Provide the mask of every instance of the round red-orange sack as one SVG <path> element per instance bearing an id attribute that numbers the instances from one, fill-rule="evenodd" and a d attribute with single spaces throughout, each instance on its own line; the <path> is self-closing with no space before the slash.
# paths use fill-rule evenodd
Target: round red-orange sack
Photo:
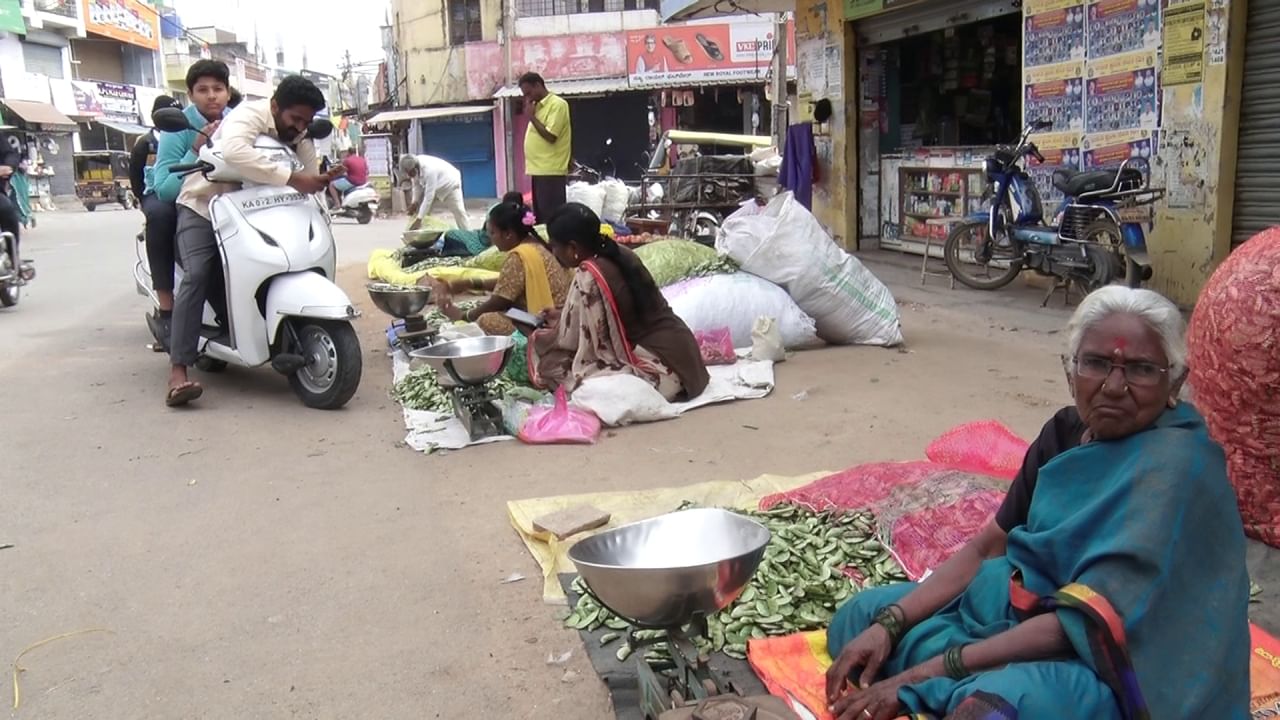
<path id="1" fill-rule="evenodd" d="M 1207 422 L 1211 435 L 1226 451 L 1229 475 L 1236 492 L 1247 535 L 1280 548 L 1280 345 L 1280 227 L 1262 232 L 1235 250 L 1212 276 L 1200 295 L 1188 331 L 1190 382 L 1197 405 Z"/>

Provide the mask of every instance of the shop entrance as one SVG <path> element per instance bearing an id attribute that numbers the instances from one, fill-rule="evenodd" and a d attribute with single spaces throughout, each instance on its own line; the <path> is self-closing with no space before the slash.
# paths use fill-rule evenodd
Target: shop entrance
<path id="1" fill-rule="evenodd" d="M 1234 248 L 1265 228 L 1280 224 L 1280 206 L 1277 202 L 1275 189 L 1280 186 L 1280 122 L 1280 109 L 1275 90 L 1280 79 L 1280 0 L 1250 0 L 1247 7 L 1248 15 L 1239 132 L 1232 242 Z"/>
<path id="2" fill-rule="evenodd" d="M 921 252 L 929 239 L 939 248 L 956 221 L 981 209 L 985 187 L 980 161 L 998 145 L 1016 140 L 1022 124 L 1022 15 L 1015 2 L 932 3 L 878 16 L 855 25 L 859 49 L 859 224 L 865 237 L 878 237 L 883 247 Z M 956 18 L 967 18 L 972 21 L 957 26 Z"/>

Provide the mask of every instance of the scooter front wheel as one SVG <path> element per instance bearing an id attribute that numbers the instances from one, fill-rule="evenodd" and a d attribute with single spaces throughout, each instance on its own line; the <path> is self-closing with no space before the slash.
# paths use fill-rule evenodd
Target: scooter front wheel
<path id="1" fill-rule="evenodd" d="M 958 224 L 949 235 L 944 246 L 944 258 L 947 268 L 955 278 L 968 287 L 980 290 L 995 290 L 1010 284 L 1022 270 L 1023 263 L 1020 257 L 996 262 L 992 256 L 994 240 L 988 237 L 988 228 L 986 222 L 971 221 Z"/>
<path id="2" fill-rule="evenodd" d="M 291 387 L 307 407 L 326 410 L 342 408 L 353 396 L 359 385 L 362 373 L 362 354 L 357 334 L 349 322 L 332 320 L 296 319 L 291 321 L 298 346 L 296 352 L 304 358 L 305 364 L 288 377 Z"/>

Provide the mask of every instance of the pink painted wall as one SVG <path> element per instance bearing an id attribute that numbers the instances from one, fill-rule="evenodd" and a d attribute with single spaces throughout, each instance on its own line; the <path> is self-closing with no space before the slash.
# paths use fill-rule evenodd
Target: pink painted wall
<path id="1" fill-rule="evenodd" d="M 622 33 L 584 33 L 576 35 L 524 38 L 517 38 L 512 45 L 512 70 L 517 75 L 529 71 L 537 72 L 549 79 L 619 77 L 627 75 L 626 36 Z M 473 99 L 489 99 L 505 82 L 505 53 L 500 45 L 493 43 L 469 43 L 465 45 L 468 94 Z"/>

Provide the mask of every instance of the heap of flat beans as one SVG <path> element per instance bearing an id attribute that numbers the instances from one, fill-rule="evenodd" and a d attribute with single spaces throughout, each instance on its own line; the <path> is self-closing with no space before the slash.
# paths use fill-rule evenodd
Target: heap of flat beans
<path id="1" fill-rule="evenodd" d="M 436 372 L 428 366 L 423 366 L 409 372 L 396 383 L 392 390 L 392 397 L 407 409 L 429 411 L 444 414 L 454 413 L 450 392 L 440 386 Z M 498 376 L 488 383 L 489 388 L 500 398 L 517 386 L 504 376 Z"/>
<path id="2" fill-rule="evenodd" d="M 898 563 L 877 538 L 874 516 L 864 511 L 832 511 L 817 513 L 788 503 L 766 511 L 740 513 L 765 525 L 772 533 L 759 568 L 738 599 L 715 616 L 708 618 L 708 637 L 697 639 L 700 652 L 722 651 L 733 658 L 745 659 L 747 640 L 824 628 L 829 624 L 837 607 L 864 587 L 882 585 L 907 579 Z M 604 626 L 610 630 L 598 640 L 603 646 L 626 637 L 628 623 L 601 606 L 585 590 L 585 585 L 579 576 L 572 585 L 581 598 L 565 622 L 567 627 L 591 632 Z M 645 659 L 653 663 L 668 659 L 665 642 L 647 645 Z M 634 634 L 637 640 L 654 640 L 665 636 L 664 631 L 640 631 Z M 625 641 L 616 654 L 619 660 L 627 659 L 634 650 Z M 862 578 L 856 582 L 846 571 Z"/>

